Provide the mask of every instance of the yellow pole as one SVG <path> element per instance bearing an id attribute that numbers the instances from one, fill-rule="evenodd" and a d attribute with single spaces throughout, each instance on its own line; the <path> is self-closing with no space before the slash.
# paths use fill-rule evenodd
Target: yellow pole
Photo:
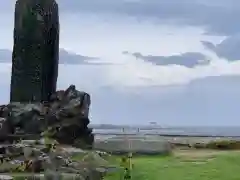
<path id="1" fill-rule="evenodd" d="M 132 146 L 131 147 L 131 142 L 127 134 L 126 134 L 128 145 L 128 151 L 129 149 L 128 156 L 128 161 L 129 165 L 128 165 L 129 167 L 130 173 L 132 169 L 132 154 L 131 150 Z"/>
<path id="2" fill-rule="evenodd" d="M 129 152 L 128 156 L 129 160 L 129 168 L 131 172 L 132 169 L 132 156 L 131 147 L 131 143 L 129 139 L 128 140 Z"/>
<path id="3" fill-rule="evenodd" d="M 126 168 L 126 172 L 124 174 L 124 179 L 131 179 L 132 162 L 131 157 L 132 159 L 131 147 L 131 143 L 128 136 L 126 130 L 125 132 L 125 128 L 122 129 L 124 134 L 125 134 L 125 142 L 126 142 L 128 147 L 128 151 L 126 160 L 128 160 L 128 162 L 126 162 L 126 166 L 128 166 L 123 168 Z"/>

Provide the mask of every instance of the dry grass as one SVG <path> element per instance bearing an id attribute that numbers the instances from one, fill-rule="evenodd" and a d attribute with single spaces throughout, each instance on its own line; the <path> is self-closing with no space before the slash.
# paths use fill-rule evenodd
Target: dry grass
<path id="1" fill-rule="evenodd" d="M 208 150 L 202 149 L 204 150 L 191 149 L 187 149 L 189 150 L 175 150 L 173 154 L 174 154 L 174 156 L 178 157 L 195 158 L 206 158 L 220 155 L 224 154 L 228 154 L 230 152 L 228 151 L 222 151 L 212 150 Z M 240 151 L 230 151 L 233 152 L 240 152 Z"/>

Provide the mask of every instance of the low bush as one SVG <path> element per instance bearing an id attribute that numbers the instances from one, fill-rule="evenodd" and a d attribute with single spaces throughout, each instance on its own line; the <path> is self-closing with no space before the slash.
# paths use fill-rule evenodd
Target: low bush
<path id="1" fill-rule="evenodd" d="M 212 141 L 208 143 L 204 144 L 205 143 L 197 143 L 193 146 L 198 149 L 201 148 L 211 149 L 222 150 L 239 150 L 240 148 L 240 141 L 236 140 L 215 140 L 217 141 Z"/>
<path id="2" fill-rule="evenodd" d="M 195 143 L 193 146 L 194 148 L 199 149 L 206 149 L 206 145 L 208 144 L 204 143 Z"/>

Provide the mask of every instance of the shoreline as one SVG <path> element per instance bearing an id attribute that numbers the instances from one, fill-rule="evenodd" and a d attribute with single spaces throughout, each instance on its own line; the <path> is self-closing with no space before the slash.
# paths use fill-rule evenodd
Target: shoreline
<path id="1" fill-rule="evenodd" d="M 176 145 L 185 146 L 198 143 L 202 143 L 205 144 L 214 141 L 229 141 L 231 140 L 240 141 L 240 137 L 226 136 L 201 136 L 181 135 L 150 135 L 142 134 L 144 135 L 138 134 L 112 134 L 107 134 L 106 132 L 106 135 L 100 134 L 96 134 L 95 141 L 96 142 L 101 141 L 114 140 L 115 138 L 118 139 L 119 137 L 123 139 L 126 138 L 130 139 L 133 138 L 133 140 L 136 136 L 136 138 L 140 137 L 139 140 L 152 141 L 150 140 L 159 141 L 167 141 L 174 145 L 175 144 Z"/>

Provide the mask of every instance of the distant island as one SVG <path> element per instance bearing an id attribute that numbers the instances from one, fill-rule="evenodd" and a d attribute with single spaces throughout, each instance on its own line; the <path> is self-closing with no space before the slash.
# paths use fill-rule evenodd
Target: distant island
<path id="1" fill-rule="evenodd" d="M 71 52 L 68 51 L 62 48 L 60 48 L 59 55 L 59 64 L 79 64 L 77 65 L 85 64 L 89 64 L 90 59 L 91 60 L 98 59 L 97 57 L 93 57 L 85 56 Z M 12 59 L 12 51 L 8 49 L 0 49 L 0 63 L 11 63 Z"/>
<path id="2" fill-rule="evenodd" d="M 124 129 L 122 128 L 131 129 L 137 129 L 139 128 L 143 130 L 150 130 L 157 129 L 161 129 L 162 127 L 158 125 L 153 125 L 155 126 L 151 125 L 121 125 L 105 124 L 93 124 L 89 125 L 91 128 L 96 129 Z"/>

